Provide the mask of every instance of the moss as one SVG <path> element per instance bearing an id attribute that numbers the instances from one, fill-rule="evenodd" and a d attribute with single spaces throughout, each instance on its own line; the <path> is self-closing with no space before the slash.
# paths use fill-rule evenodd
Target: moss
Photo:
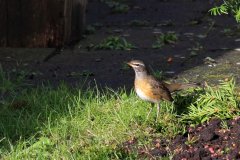
<path id="1" fill-rule="evenodd" d="M 218 78 L 229 78 L 233 76 L 227 75 L 204 75 L 201 77 L 206 78 L 211 78 L 209 77 Z"/>

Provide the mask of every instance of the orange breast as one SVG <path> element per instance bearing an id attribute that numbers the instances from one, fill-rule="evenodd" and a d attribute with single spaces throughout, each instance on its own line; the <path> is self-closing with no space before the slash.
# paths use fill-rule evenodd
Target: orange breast
<path id="1" fill-rule="evenodd" d="M 153 95 L 152 92 L 152 88 L 150 84 L 149 84 L 147 79 L 141 79 L 139 80 L 135 80 L 135 88 L 136 92 L 138 88 L 146 97 L 147 97 L 154 100 L 155 101 L 159 102 L 161 99 L 161 97 L 157 95 Z M 144 100 L 148 101 L 150 101 L 143 98 L 138 94 L 140 98 Z"/>

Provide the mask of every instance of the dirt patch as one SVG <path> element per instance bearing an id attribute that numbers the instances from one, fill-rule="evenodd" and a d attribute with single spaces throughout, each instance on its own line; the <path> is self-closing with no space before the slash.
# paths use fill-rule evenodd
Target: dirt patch
<path id="1" fill-rule="evenodd" d="M 180 135 L 173 139 L 155 139 L 152 141 L 151 148 L 147 148 L 143 146 L 138 144 L 138 140 L 134 138 L 133 139 L 122 144 L 124 151 L 133 153 L 137 153 L 140 159 L 143 159 L 147 157 L 150 159 L 163 157 L 167 156 L 173 158 L 173 160 L 196 160 L 227 159 L 240 159 L 240 121 L 239 117 L 234 120 L 224 120 L 225 126 L 223 124 L 222 120 L 218 119 L 213 119 L 208 122 L 203 124 L 203 126 L 187 127 L 185 135 Z"/>

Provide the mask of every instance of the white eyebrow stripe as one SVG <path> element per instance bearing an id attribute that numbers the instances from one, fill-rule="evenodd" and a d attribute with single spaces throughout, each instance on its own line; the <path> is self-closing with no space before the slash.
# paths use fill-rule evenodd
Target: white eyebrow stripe
<path id="1" fill-rule="evenodd" d="M 138 63 L 133 63 L 134 65 L 138 65 L 136 64 L 144 66 L 144 64 Z"/>

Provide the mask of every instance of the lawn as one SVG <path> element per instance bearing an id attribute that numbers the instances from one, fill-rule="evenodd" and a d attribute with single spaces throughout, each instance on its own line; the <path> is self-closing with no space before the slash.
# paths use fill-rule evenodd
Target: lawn
<path id="1" fill-rule="evenodd" d="M 138 98 L 134 91 L 127 92 L 125 88 L 121 88 L 117 91 L 107 87 L 103 88 L 98 87 L 96 81 L 96 87 L 89 89 L 87 82 L 84 84 L 78 84 L 78 87 L 74 88 L 63 82 L 59 85 L 57 89 L 52 89 L 50 84 L 46 86 L 40 85 L 35 88 L 24 83 L 23 82 L 24 77 L 19 76 L 14 79 L 10 78 L 8 73 L 1 70 L 1 76 L 0 87 L 3 97 L 0 102 L 0 158 L 3 159 L 101 159 L 138 159 L 138 153 L 124 149 L 122 144 L 125 142 L 133 143 L 136 138 L 138 139 L 138 149 L 147 151 L 156 147 L 151 141 L 158 138 L 163 139 L 165 138 L 172 139 L 179 135 L 183 135 L 186 131 L 186 126 L 193 126 L 208 121 L 213 117 L 224 119 L 230 119 L 239 114 L 239 93 L 235 92 L 235 88 L 233 80 L 226 82 L 215 88 L 207 87 L 203 88 L 191 89 L 175 94 L 174 98 L 182 107 L 178 108 L 167 102 L 161 102 L 161 108 L 160 117 L 157 123 L 154 122 L 156 115 L 156 108 L 154 108 L 149 120 L 145 119 L 151 107 L 150 103 L 145 102 Z M 173 154 L 166 157 L 166 159 L 172 159 Z"/>

